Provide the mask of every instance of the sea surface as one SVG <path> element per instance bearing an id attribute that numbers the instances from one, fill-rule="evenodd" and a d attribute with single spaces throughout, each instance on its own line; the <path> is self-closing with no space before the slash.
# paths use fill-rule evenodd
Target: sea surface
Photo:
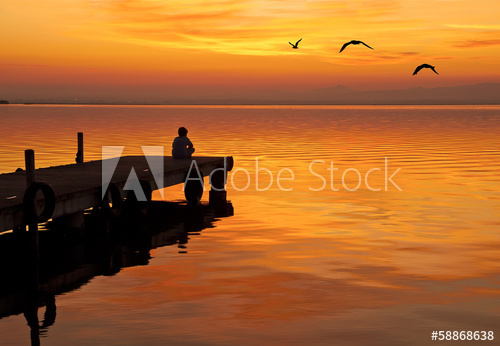
<path id="1" fill-rule="evenodd" d="M 77 149 L 77 132 L 84 132 L 85 160 L 100 160 L 103 146 L 126 146 L 123 155 L 142 154 L 142 146 L 162 146 L 168 156 L 178 127 L 185 126 L 199 156 L 233 156 L 235 164 L 228 177 L 227 191 L 233 212 L 207 219 L 202 229 L 151 249 L 139 260 L 129 253 L 127 265 L 88 276 L 85 282 L 70 288 L 54 288 L 57 313 L 40 331 L 41 345 L 255 345 L 430 345 L 454 342 L 430 340 L 432 331 L 484 331 L 495 337 L 494 341 L 463 341 L 459 344 L 493 345 L 500 337 L 500 106 L 150 106 L 0 105 L 0 174 L 24 167 L 24 149 L 35 149 L 36 168 L 73 163 Z M 22 311 L 7 316 L 0 310 L 0 344 L 21 345 L 30 344 L 30 328 Z M 184 200 L 181 185 L 163 190 L 163 199 L 172 202 Z M 190 221 L 189 217 L 160 230 L 160 234 L 175 234 Z M 83 263 L 64 275 L 75 275 L 87 268 Z M 41 306 L 37 314 L 42 325 L 45 308 Z M 205 206 L 208 200 L 208 190 L 201 199 Z M 153 198 L 162 199 L 157 191 Z"/>

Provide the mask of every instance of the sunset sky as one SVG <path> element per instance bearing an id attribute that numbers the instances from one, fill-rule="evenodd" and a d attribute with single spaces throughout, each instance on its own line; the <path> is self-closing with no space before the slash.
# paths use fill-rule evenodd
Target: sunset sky
<path id="1" fill-rule="evenodd" d="M 173 95 L 180 97 L 197 96 L 218 97 L 242 93 L 255 94 L 277 90 L 298 92 L 340 85 L 359 90 L 463 85 L 500 81 L 500 2 L 496 0 L 367 0 L 363 1 L 345 0 L 262 0 L 258 1 L 238 0 L 201 1 L 181 0 L 8 0 L 0 2 L 1 55 L 0 99 L 19 98 L 97 97 L 103 100 L 127 94 L 142 97 Z M 412 77 L 413 69 L 422 62 L 435 65 L 440 75 L 424 70 Z M 362 40 L 375 49 L 351 45 L 339 55 L 342 44 L 352 39 Z M 303 37 L 298 50 L 292 49 L 288 42 L 294 42 Z"/>

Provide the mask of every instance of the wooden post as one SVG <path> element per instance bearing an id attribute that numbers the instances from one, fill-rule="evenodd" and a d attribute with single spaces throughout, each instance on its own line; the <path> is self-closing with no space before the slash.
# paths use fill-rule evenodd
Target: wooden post
<path id="1" fill-rule="evenodd" d="M 30 149 L 25 150 L 25 157 L 26 179 L 27 187 L 29 187 L 32 183 L 36 181 L 35 166 L 35 161 L 34 150 Z M 31 247 L 33 252 L 34 258 L 35 263 L 38 263 L 39 246 L 38 245 L 38 224 L 36 220 L 29 220 L 28 229 L 31 236 Z M 38 275 L 38 273 L 35 274 Z"/>
<path id="2" fill-rule="evenodd" d="M 219 166 L 210 173 L 209 178 L 211 189 L 209 193 L 209 201 L 210 205 L 219 207 L 226 206 L 227 202 L 227 193 L 225 189 L 227 181 L 227 172 L 232 170 L 234 165 L 234 161 L 232 157 L 224 157 L 224 164 Z"/>
<path id="3" fill-rule="evenodd" d="M 27 149 L 29 150 L 25 150 L 25 162 L 26 182 L 26 186 L 29 187 L 36 180 L 35 169 L 34 150 L 32 149 Z M 26 229 L 24 224 L 23 226 L 14 228 L 14 232 L 25 231 Z"/>
<path id="4" fill-rule="evenodd" d="M 75 159 L 77 163 L 83 163 L 84 161 L 84 157 L 83 138 L 83 132 L 78 132 L 77 136 L 78 144 L 78 149 L 76 157 L 76 159 Z"/>
<path id="5" fill-rule="evenodd" d="M 225 165 L 223 166 L 219 166 L 211 172 L 209 177 L 211 188 L 209 195 L 209 201 L 210 205 L 221 205 L 226 204 L 227 200 L 227 193 L 225 189 L 227 178 L 227 173 Z"/>
<path id="6" fill-rule="evenodd" d="M 27 149 L 29 150 L 25 150 L 25 159 L 26 179 L 27 187 L 28 187 L 36 180 L 35 171 L 35 163 L 34 150 L 32 149 Z"/>

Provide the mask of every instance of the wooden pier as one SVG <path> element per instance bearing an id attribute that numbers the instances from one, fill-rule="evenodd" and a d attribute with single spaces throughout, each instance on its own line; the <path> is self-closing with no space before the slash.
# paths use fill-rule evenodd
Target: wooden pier
<path id="1" fill-rule="evenodd" d="M 38 169 L 30 171 L 30 165 L 27 160 L 26 170 L 12 173 L 0 174 L 0 232 L 30 225 L 33 221 L 33 217 L 28 215 L 27 204 L 37 209 L 37 205 L 53 203 L 50 219 L 67 218 L 82 212 L 86 209 L 103 205 L 103 176 L 103 164 L 106 165 L 106 160 L 83 162 L 83 151 L 80 162 L 68 165 Z M 130 199 L 130 191 L 124 188 L 133 170 L 144 188 L 146 197 L 150 198 L 151 191 L 186 182 L 187 174 L 190 170 L 194 181 L 199 171 L 202 179 L 213 172 L 211 197 L 216 195 L 225 200 L 224 182 L 224 177 L 220 174 L 225 174 L 232 169 L 233 163 L 232 157 L 195 157 L 187 159 L 174 159 L 168 156 L 164 157 L 147 157 L 158 162 L 163 162 L 163 171 L 156 169 L 154 175 L 145 156 L 125 156 L 120 158 L 110 181 L 110 186 L 119 192 L 120 201 Z M 39 201 L 42 189 L 31 189 L 32 196 L 26 196 L 28 187 L 34 182 L 44 182 L 52 189 L 54 201 Z M 186 198 L 194 194 L 193 199 L 199 199 L 200 187 L 193 183 L 191 189 L 186 188 Z M 117 204 L 110 199 L 116 199 L 117 191 L 115 196 L 111 196 L 108 204 L 106 193 L 104 205 Z M 162 172 L 163 178 L 162 186 L 158 186 L 158 171 Z M 27 203 L 26 198 L 31 198 L 36 200 Z M 214 190 L 213 185 L 216 180 L 218 188 Z M 207 183 L 204 190 L 209 190 Z M 44 198 L 49 200 L 51 195 Z"/>

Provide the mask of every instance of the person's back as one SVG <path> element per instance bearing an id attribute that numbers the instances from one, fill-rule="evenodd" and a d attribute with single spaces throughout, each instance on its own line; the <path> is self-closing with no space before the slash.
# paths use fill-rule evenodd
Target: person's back
<path id="1" fill-rule="evenodd" d="M 173 158 L 189 158 L 193 154 L 195 150 L 192 143 L 187 136 L 187 129 L 181 126 L 178 130 L 179 136 L 174 139 L 172 146 L 172 154 Z"/>

